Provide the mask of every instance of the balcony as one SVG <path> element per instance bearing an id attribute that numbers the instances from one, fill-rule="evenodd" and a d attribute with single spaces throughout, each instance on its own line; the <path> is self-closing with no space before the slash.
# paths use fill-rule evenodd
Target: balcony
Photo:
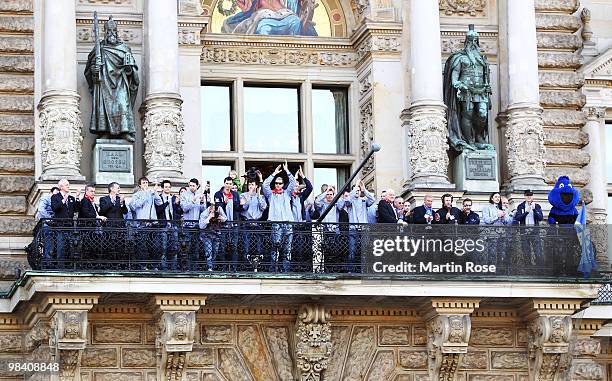
<path id="1" fill-rule="evenodd" d="M 603 279 L 595 272 L 585 279 L 578 269 L 581 257 L 581 247 L 574 227 L 545 226 L 535 227 L 501 226 L 358 224 L 341 224 L 244 222 L 213 225 L 200 230 L 196 221 L 180 221 L 169 223 L 145 220 L 113 221 L 102 222 L 95 220 L 41 220 L 35 229 L 33 242 L 28 248 L 28 260 L 35 273 L 79 275 L 119 275 L 160 277 L 175 276 L 237 278 L 292 278 L 312 280 L 355 279 L 363 280 L 486 281 L 506 282 L 599 283 Z"/>

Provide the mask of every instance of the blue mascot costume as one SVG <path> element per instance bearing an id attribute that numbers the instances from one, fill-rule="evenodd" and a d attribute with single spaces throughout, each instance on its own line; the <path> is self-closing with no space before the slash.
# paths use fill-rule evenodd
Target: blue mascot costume
<path id="1" fill-rule="evenodd" d="M 564 225 L 573 225 L 578 217 L 578 212 L 576 208 L 579 201 L 580 195 L 579 191 L 574 188 L 568 176 L 560 176 L 557 181 L 554 187 L 548 194 L 548 199 L 552 207 L 549 213 L 548 222 L 551 225 L 559 224 Z"/>

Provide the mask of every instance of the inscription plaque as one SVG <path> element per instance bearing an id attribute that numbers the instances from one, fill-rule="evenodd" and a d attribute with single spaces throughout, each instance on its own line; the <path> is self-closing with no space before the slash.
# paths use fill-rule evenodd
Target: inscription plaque
<path id="1" fill-rule="evenodd" d="M 128 148 L 104 147 L 99 150 L 100 159 L 99 160 L 99 172 L 118 172 L 127 173 L 131 172 L 130 153 Z"/>
<path id="2" fill-rule="evenodd" d="M 493 157 L 466 157 L 466 179 L 473 180 L 496 180 L 495 171 L 495 162 Z"/>

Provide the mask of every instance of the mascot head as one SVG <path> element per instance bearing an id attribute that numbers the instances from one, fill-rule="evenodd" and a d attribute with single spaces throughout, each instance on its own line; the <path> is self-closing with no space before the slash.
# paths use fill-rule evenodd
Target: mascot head
<path id="1" fill-rule="evenodd" d="M 575 209 L 579 201 L 580 195 L 579 191 L 574 188 L 567 176 L 560 176 L 558 179 L 553 189 L 548 193 L 548 199 L 551 205 L 559 210 L 568 212 Z"/>

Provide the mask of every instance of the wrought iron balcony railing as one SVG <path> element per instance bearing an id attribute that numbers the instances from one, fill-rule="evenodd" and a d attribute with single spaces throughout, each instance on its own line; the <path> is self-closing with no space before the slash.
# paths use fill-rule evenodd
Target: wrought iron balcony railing
<path id="1" fill-rule="evenodd" d="M 474 280 L 478 279 L 566 281 L 583 280 L 583 274 L 577 271 L 581 256 L 580 244 L 574 227 L 543 226 L 539 227 L 505 226 L 354 224 L 246 222 L 212 224 L 201 230 L 197 221 L 182 221 L 164 222 L 144 220 L 110 220 L 40 220 L 35 230 L 33 242 L 28 248 L 28 260 L 33 270 L 89 273 L 130 272 L 159 275 L 172 273 L 215 274 L 264 277 L 279 274 L 313 278 L 346 277 Z M 598 281 L 596 271 L 588 281 Z"/>

